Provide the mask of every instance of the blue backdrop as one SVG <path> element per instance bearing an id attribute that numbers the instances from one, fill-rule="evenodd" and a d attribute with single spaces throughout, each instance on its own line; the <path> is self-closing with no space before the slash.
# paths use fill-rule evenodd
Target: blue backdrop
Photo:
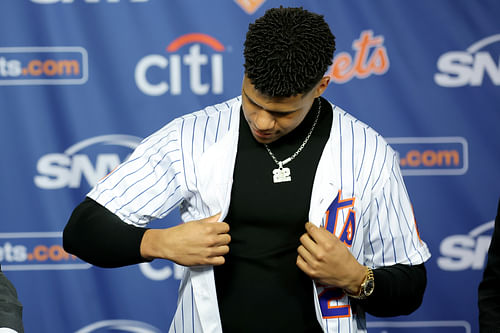
<path id="1" fill-rule="evenodd" d="M 0 7 L 0 139 L 3 156 L 0 166 L 1 187 L 0 262 L 7 277 L 16 285 L 23 306 L 26 332 L 100 332 L 117 331 L 166 332 L 175 308 L 179 278 L 178 268 L 166 261 L 109 270 L 96 268 L 62 251 L 60 234 L 73 208 L 82 200 L 93 184 L 127 157 L 140 140 L 173 118 L 240 94 L 243 67 L 242 48 L 247 26 L 268 8 L 281 5 L 300 6 L 324 14 L 337 38 L 337 54 L 329 73 L 334 79 L 325 96 L 380 132 L 400 154 L 401 165 L 413 203 L 422 238 L 427 242 L 433 255 L 428 264 L 428 287 L 422 307 L 411 316 L 386 319 L 368 318 L 370 332 L 477 332 L 477 286 L 481 279 L 500 192 L 500 114 L 500 2 L 496 0 L 431 0 L 409 1 L 385 0 L 279 1 L 275 0 L 197 1 L 125 0 L 1 0 Z M 152 225 L 161 228 L 179 222 L 175 214 Z"/>

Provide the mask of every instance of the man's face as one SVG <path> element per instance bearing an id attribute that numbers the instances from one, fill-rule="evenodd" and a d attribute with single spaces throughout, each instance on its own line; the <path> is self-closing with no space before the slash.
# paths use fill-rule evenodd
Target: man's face
<path id="1" fill-rule="evenodd" d="M 245 118 L 255 139 L 259 142 L 264 144 L 268 144 L 278 139 L 294 130 L 303 120 L 312 106 L 315 98 L 321 95 L 326 88 L 329 82 L 329 77 L 324 77 L 309 93 L 288 97 L 271 97 L 264 95 L 257 91 L 249 79 L 245 75 L 242 87 L 242 105 Z"/>

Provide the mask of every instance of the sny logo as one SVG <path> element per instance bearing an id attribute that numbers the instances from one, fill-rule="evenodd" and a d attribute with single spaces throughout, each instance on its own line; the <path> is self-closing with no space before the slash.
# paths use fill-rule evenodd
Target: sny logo
<path id="1" fill-rule="evenodd" d="M 152 96 L 161 96 L 169 91 L 171 95 L 180 95 L 182 92 L 182 72 L 183 64 L 187 66 L 189 74 L 188 78 L 190 90 L 197 95 L 206 95 L 210 90 L 215 95 L 223 93 L 223 58 L 221 53 L 226 49 L 218 40 L 211 36 L 200 33 L 191 33 L 182 36 L 171 42 L 166 48 L 168 57 L 158 54 L 154 54 L 148 55 L 139 60 L 135 69 L 135 81 L 137 86 L 144 94 Z M 203 43 L 217 53 L 211 53 L 209 67 L 209 56 L 201 52 Z M 177 53 L 182 47 L 189 44 L 193 44 L 188 48 L 189 53 L 181 55 Z M 202 76 L 211 76 L 211 84 L 202 81 Z M 168 67 L 169 80 L 164 79 L 166 67 Z"/>
<path id="2" fill-rule="evenodd" d="M 494 221 L 490 221 L 479 226 L 470 231 L 468 235 L 452 235 L 445 238 L 440 245 L 440 251 L 442 256 L 437 259 L 437 263 L 440 268 L 446 271 L 457 271 L 469 269 L 480 270 L 484 269 L 486 256 L 491 242 L 491 234 L 484 235 L 483 233 L 494 229 Z"/>
<path id="3" fill-rule="evenodd" d="M 131 151 L 137 147 L 141 140 L 140 138 L 134 136 L 120 135 L 105 135 L 84 140 L 66 149 L 64 153 L 52 153 L 42 156 L 37 163 L 37 171 L 40 173 L 34 177 L 34 182 L 39 188 L 48 189 L 58 189 L 66 187 L 72 188 L 76 188 L 80 187 L 82 176 L 85 177 L 90 186 L 94 186 L 98 180 L 102 178 L 127 158 Z M 105 153 L 104 150 L 111 145 L 112 147 L 109 152 Z M 90 159 L 91 155 L 95 155 L 95 163 Z M 123 150 L 124 157 L 120 158 L 119 152 Z M 96 153 L 91 150 L 97 146 L 98 152 Z"/>
<path id="4" fill-rule="evenodd" d="M 494 56 L 499 54 L 498 52 L 494 55 L 490 52 L 481 50 L 488 46 L 500 41 L 500 34 L 496 34 L 476 42 L 470 46 L 464 51 L 454 51 L 448 52 L 440 56 L 437 63 L 437 67 L 440 72 L 434 75 L 434 81 L 439 85 L 445 87 L 460 87 L 468 85 L 473 86 L 482 86 L 485 74 L 489 77 L 494 85 L 500 85 L 500 63 L 496 64 Z"/>

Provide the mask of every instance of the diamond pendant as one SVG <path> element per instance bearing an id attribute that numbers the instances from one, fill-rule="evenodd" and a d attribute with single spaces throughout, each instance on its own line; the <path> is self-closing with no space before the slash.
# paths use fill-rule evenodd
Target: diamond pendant
<path id="1" fill-rule="evenodd" d="M 278 168 L 274 169 L 273 172 L 273 182 L 276 183 L 287 182 L 291 181 L 291 176 L 290 169 L 288 168 L 284 168 L 282 164 L 283 163 L 280 163 Z"/>

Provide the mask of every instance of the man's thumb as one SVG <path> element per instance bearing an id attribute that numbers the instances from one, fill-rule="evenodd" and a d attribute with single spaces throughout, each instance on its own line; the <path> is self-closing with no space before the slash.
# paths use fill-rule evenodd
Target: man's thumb
<path id="1" fill-rule="evenodd" d="M 201 221 L 208 222 L 218 222 L 221 214 L 220 212 L 212 216 L 206 218 Z"/>

